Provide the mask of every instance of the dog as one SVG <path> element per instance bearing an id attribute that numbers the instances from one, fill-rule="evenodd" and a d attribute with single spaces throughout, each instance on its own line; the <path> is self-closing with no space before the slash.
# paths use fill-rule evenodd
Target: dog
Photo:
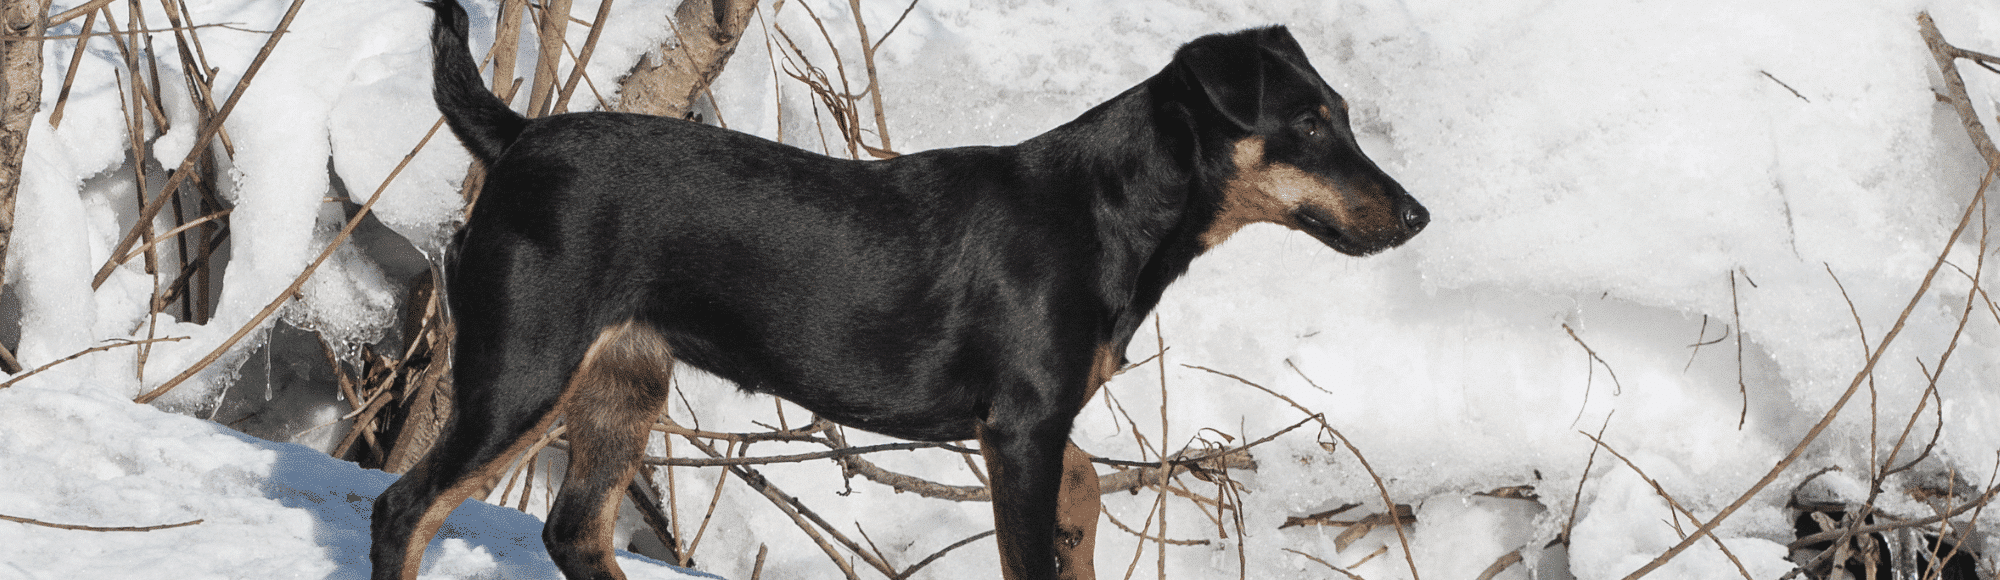
<path id="1" fill-rule="evenodd" d="M 375 580 L 413 580 L 429 540 L 456 505 L 489 483 L 560 414 L 566 417 L 572 459 L 543 531 L 550 556 L 568 579 L 621 579 L 610 538 L 620 492 L 634 475 L 648 427 L 665 405 L 670 370 L 677 361 L 713 373 L 749 391 L 780 396 L 836 423 L 922 442 L 977 439 L 989 471 L 1002 574 L 1007 580 L 1089 578 L 1099 492 L 1089 457 L 1067 442 L 1076 413 L 1123 363 L 1127 344 L 1167 287 L 1199 256 L 1250 223 L 1271 222 L 1301 231 L 1342 253 L 1363 257 L 1407 242 L 1430 222 L 1427 210 L 1361 151 L 1350 128 L 1347 103 L 1319 75 L 1285 27 L 1204 36 L 1182 46 L 1162 71 L 1064 125 L 1014 146 L 939 149 L 872 162 L 837 159 L 687 120 L 598 111 L 525 119 L 484 88 L 467 44 L 467 16 L 455 0 L 432 0 L 435 99 L 455 136 L 488 169 L 481 196 L 445 261 L 448 308 L 456 323 L 454 411 L 438 444 L 373 504 L 371 556 Z"/>

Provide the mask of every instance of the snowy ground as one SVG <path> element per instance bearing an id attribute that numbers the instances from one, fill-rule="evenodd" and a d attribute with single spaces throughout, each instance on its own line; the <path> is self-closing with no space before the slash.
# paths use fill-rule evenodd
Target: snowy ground
<path id="1" fill-rule="evenodd" d="M 1424 578 L 1470 578 L 1517 547 L 1529 559 L 1500 578 L 1619 578 L 1679 541 L 1675 516 L 1644 479 L 1594 447 L 1578 430 L 1596 432 L 1705 521 L 1765 475 L 1831 407 L 1916 290 L 1978 185 L 1981 167 L 1954 113 L 1931 95 L 1938 77 L 1914 16 L 1929 9 L 1948 38 L 1969 49 L 2000 53 L 2000 8 L 1976 1 L 1791 0 L 1770 2 L 1435 1 L 922 0 L 877 54 L 896 149 L 1011 143 L 1064 121 L 1158 70 L 1179 43 L 1208 32 L 1287 23 L 1326 78 L 1352 102 L 1363 147 L 1433 211 L 1434 225 L 1408 245 L 1377 257 L 1351 259 L 1278 227 L 1253 227 L 1198 261 L 1127 356 L 1165 358 L 1116 378 L 1080 420 L 1075 440 L 1099 456 L 1142 459 L 1135 432 L 1174 451 L 1198 441 L 1255 440 L 1307 417 L 1283 401 L 1195 364 L 1261 384 L 1324 416 L 1353 446 L 1303 428 L 1256 449 L 1257 469 L 1237 471 L 1244 533 L 1214 523 L 1190 500 L 1169 501 L 1164 535 L 1207 543 L 1166 549 L 1166 577 L 1320 578 L 1332 575 L 1315 557 L 1371 580 L 1411 577 L 1395 532 L 1383 528 L 1338 551 L 1339 527 L 1278 527 L 1286 519 L 1360 502 L 1356 513 L 1383 511 L 1379 490 L 1351 451 L 1360 451 L 1396 502 L 1415 506 L 1409 554 Z M 198 524 L 146 532 L 74 531 L 0 522 L 0 578 L 364 577 L 368 502 L 394 477 L 324 457 L 336 429 L 299 427 L 262 441 L 206 421 L 260 336 L 153 408 L 127 402 L 206 355 L 288 284 L 346 216 L 322 200 L 336 189 L 365 198 L 437 118 L 428 98 L 426 11 L 410 0 L 308 2 L 231 118 L 233 239 L 218 317 L 206 326 L 144 316 L 152 279 L 134 261 L 93 291 L 89 280 L 136 214 L 114 45 L 92 40 L 57 130 L 47 123 L 75 43 L 47 42 L 44 104 L 24 167 L 0 336 L 32 368 L 111 339 L 187 336 L 152 348 L 142 369 L 129 348 L 81 357 L 0 393 L 0 514 L 74 525 Z M 2000 450 L 2000 311 L 1982 294 L 1948 363 L 1941 363 L 1973 284 L 1948 266 L 1916 307 L 1870 384 L 1794 465 L 1717 531 L 1753 578 L 1776 578 L 1789 569 L 1790 491 L 1828 467 L 1832 490 L 1857 489 L 1891 448 L 1937 369 L 1937 393 L 1913 431 L 1940 434 L 1930 460 L 1892 481 L 1881 505 L 1893 515 L 1929 515 L 1906 491 L 1954 479 L 1985 485 Z M 714 92 L 729 127 L 821 150 L 809 95 L 773 69 L 779 24 L 823 67 L 833 60 L 803 7 L 810 5 L 856 76 L 859 51 L 846 1 L 796 0 L 757 21 Z M 919 499 L 858 479 L 844 498 L 837 466 L 821 462 L 764 468 L 774 482 L 902 566 L 991 526 L 987 505 Z M 829 560 L 758 494 L 730 482 L 695 558 L 706 573 L 747 579 L 760 546 L 770 547 L 763 578 L 838 578 Z M 474 502 L 456 514 L 431 552 L 425 578 L 553 578 L 534 517 Z M 402 282 L 368 253 L 344 248 L 283 318 L 354 345 L 379 340 L 392 321 Z M 450 229 L 466 155 L 444 139 L 426 147 L 375 207 L 383 225 L 432 256 Z M 772 403 L 686 373 L 677 418 L 720 431 L 778 422 Z M 602 89 L 659 37 L 670 2 L 622 1 L 590 72 Z M 221 92 L 234 85 L 267 35 L 211 27 L 201 36 Z M 175 82 L 162 101 L 177 123 L 152 141 L 152 184 L 193 145 L 193 110 Z M 189 0 L 191 19 L 269 31 L 288 2 Z M 1158 554 L 1107 523 L 1099 533 L 1099 572 L 1154 574 Z M 875 456 L 885 467 L 957 485 L 976 482 L 955 454 L 933 450 Z M 996 578 L 991 540 L 978 541 L 928 567 L 919 578 Z M 1704 541 L 1653 577 L 1736 578 L 1738 569 Z M 698 515 L 709 507 L 717 470 L 675 469 L 680 513 Z M 1154 493 L 1106 496 L 1109 515 L 1135 528 L 1148 520 Z M 1971 95 L 1990 121 L 2000 76 L 1968 66 Z M 908 3 L 866 0 L 862 16 L 879 35 Z M 1967 274 L 1979 268 L 1978 219 L 1949 258 Z M 493 5 L 472 1 L 476 46 L 490 42 Z M 301 426 L 333 422 L 345 406 L 295 409 Z M 624 559 L 634 578 L 683 577 L 648 560 Z M 1528 484 L 1539 502 L 1474 495 Z M 1568 550 L 1540 550 L 1573 519 Z M 1984 531 L 1965 546 L 1984 555 L 2000 551 Z M 153 51 L 174 55 L 171 36 L 157 35 Z M 769 443 L 755 453 L 805 452 Z"/>

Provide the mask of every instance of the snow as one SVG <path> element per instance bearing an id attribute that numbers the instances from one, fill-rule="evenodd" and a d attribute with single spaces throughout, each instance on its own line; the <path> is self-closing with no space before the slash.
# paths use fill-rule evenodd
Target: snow
<path id="1" fill-rule="evenodd" d="M 0 419 L 10 426 L 0 441 L 11 468 L 1 498 L 10 515 L 81 525 L 113 527 L 162 525 L 200 520 L 197 525 L 142 532 L 60 530 L 9 523 L 3 532 L 8 545 L 0 576 L 29 579 L 88 578 L 156 578 L 165 570 L 185 578 L 238 578 L 252 575 L 307 578 L 362 578 L 368 575 L 368 514 L 373 500 L 395 477 L 332 458 L 315 448 L 255 439 L 217 424 L 98 396 L 25 388 L 0 391 Z M 469 501 L 456 512 L 431 550 L 427 577 L 557 577 L 540 543 L 539 521 L 518 511 Z M 673 579 L 702 577 L 674 572 L 656 561 L 621 558 L 633 578 Z M 79 442 L 103 443 L 82 450 Z"/>
<path id="2" fill-rule="evenodd" d="M 1404 248 L 1357 260 L 1278 227 L 1253 226 L 1194 263 L 1127 356 L 1166 355 L 1116 378 L 1080 418 L 1073 439 L 1095 454 L 1136 460 L 1202 442 L 1258 440 L 1308 415 L 1213 368 L 1272 390 L 1323 416 L 1348 444 L 1310 425 L 1257 448 L 1255 471 L 1237 470 L 1244 528 L 1225 530 L 1185 499 L 1168 501 L 1166 537 L 1209 542 L 1167 548 L 1166 576 L 1288 578 L 1327 576 L 1315 557 L 1372 580 L 1409 577 L 1401 540 L 1386 526 L 1337 551 L 1338 527 L 1277 527 L 1287 518 L 1360 502 L 1357 513 L 1386 510 L 1358 451 L 1395 501 L 1415 507 L 1409 551 L 1423 578 L 1470 578 L 1516 548 L 1526 560 L 1499 578 L 1620 578 L 1692 530 L 1640 476 L 1578 432 L 1597 433 L 1705 522 L 1784 459 L 1844 391 L 1930 269 L 1982 174 L 1957 115 L 1931 95 L 1939 80 L 1914 18 L 1929 9 L 1948 39 L 1973 50 L 1999 53 L 2000 8 L 1972 1 L 1539 2 L 1104 0 L 1099 2 L 922 0 L 876 53 L 892 141 L 897 150 L 1015 142 L 1065 121 L 1160 69 L 1178 44 L 1205 33 L 1287 23 L 1324 77 L 1351 101 L 1362 147 L 1431 209 L 1434 224 Z M 92 290 L 91 279 L 138 213 L 120 93 L 122 58 L 109 38 L 91 39 L 58 128 L 48 124 L 75 42 L 46 42 L 45 99 L 26 154 L 7 278 L 0 330 L 31 369 L 111 339 L 189 338 L 152 345 L 142 366 L 130 347 L 86 355 L 0 392 L 0 514 L 82 525 L 202 524 L 147 532 L 86 532 L 0 522 L 0 577 L 363 577 L 368 503 L 394 477 L 325 457 L 325 429 L 260 440 L 208 421 L 227 385 L 272 332 L 270 319 L 205 373 L 151 407 L 127 403 L 216 349 L 291 282 L 349 215 L 328 196 L 366 201 L 438 119 L 428 97 L 427 9 L 406 0 L 307 2 L 227 123 L 235 153 L 220 189 L 235 209 L 218 314 L 205 324 L 145 315 L 153 279 L 135 259 Z M 1981 303 L 1939 373 L 1968 294 L 1982 225 L 1977 219 L 1936 278 L 1867 385 L 1795 464 L 1716 531 L 1753 578 L 1775 578 L 1789 571 L 1790 491 L 1824 468 L 1842 468 L 1810 492 L 1855 502 L 1865 495 L 1871 451 L 1886 456 L 1934 372 L 1938 392 L 1913 431 L 1941 433 L 1931 460 L 1890 484 L 1883 506 L 1903 516 L 1929 513 L 1901 489 L 1934 478 L 1984 482 L 1999 448 L 2000 316 Z M 719 118 L 735 129 L 836 153 L 806 90 L 783 74 L 781 25 L 815 65 L 832 70 L 837 45 L 854 90 L 866 83 L 846 1 L 794 0 L 760 15 L 715 89 Z M 818 462 L 760 467 L 774 483 L 902 566 L 991 526 L 988 505 L 921 499 L 860 480 L 841 487 L 838 467 Z M 749 488 L 728 481 L 694 558 L 704 572 L 746 579 L 765 545 L 764 578 L 834 578 L 840 574 L 785 516 Z M 405 281 L 371 252 L 340 248 L 279 318 L 324 333 L 344 351 L 390 334 Z M 525 513 L 472 501 L 455 513 L 427 559 L 425 578 L 556 578 L 538 539 L 541 487 Z M 460 219 L 459 185 L 470 158 L 441 133 L 383 190 L 376 219 L 424 256 L 436 257 Z M 672 1 L 619 1 L 589 72 L 599 92 L 665 38 Z M 781 422 L 771 402 L 686 371 L 672 413 L 707 430 L 755 430 Z M 267 35 L 213 27 L 200 30 L 219 98 L 231 91 Z M 198 123 L 179 83 L 163 83 L 170 131 L 152 133 L 151 189 L 191 146 Z M 289 3 L 189 0 L 190 20 L 270 31 Z M 977 483 L 956 454 L 930 450 L 870 456 L 886 468 L 961 486 Z M 1099 532 L 1099 572 L 1152 574 L 1158 553 L 1106 522 Z M 1737 565 L 1703 540 L 1652 577 L 1737 578 Z M 978 541 L 937 561 L 917 577 L 997 577 L 991 540 Z M 672 469 L 681 515 L 705 513 L 719 469 Z M 1156 495 L 1107 495 L 1108 514 L 1129 526 L 1148 521 Z M 1965 67 L 1975 106 L 1991 120 L 2000 76 Z M 878 37 L 909 3 L 867 0 L 861 14 Z M 495 3 L 472 1 L 474 46 L 490 45 Z M 153 37 L 163 80 L 181 77 L 171 34 Z M 620 557 L 634 578 L 685 577 L 643 557 Z M 1536 488 L 1536 502 L 1477 494 L 1523 484 Z M 316 425 L 339 418 L 331 401 L 299 419 Z M 535 44 L 522 43 L 516 76 L 531 77 Z M 752 454 L 806 452 L 809 447 L 764 443 Z M 1988 555 L 2000 548 L 1982 532 L 1966 547 Z M 1570 546 L 1543 550 L 1573 520 Z M 576 2 L 573 15 L 594 18 L 596 2 Z M 1214 484 L 1190 480 L 1190 492 L 1214 496 Z M 571 108 L 596 107 L 586 86 Z M 888 441 L 850 430 L 854 444 Z M 795 427 L 804 411 L 780 406 Z"/>

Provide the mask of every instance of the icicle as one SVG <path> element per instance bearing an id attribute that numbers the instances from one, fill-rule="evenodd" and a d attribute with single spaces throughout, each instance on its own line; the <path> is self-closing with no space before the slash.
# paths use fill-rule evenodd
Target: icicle
<path id="1" fill-rule="evenodd" d="M 275 325 L 271 329 L 266 332 L 264 349 L 266 356 L 264 401 L 269 403 L 273 398 L 272 371 L 272 351 L 274 346 L 273 337 Z"/>

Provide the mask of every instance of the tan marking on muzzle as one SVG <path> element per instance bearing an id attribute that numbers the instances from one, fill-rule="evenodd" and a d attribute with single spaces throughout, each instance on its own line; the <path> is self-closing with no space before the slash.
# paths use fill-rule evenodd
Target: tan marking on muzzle
<path id="1" fill-rule="evenodd" d="M 1205 250 L 1218 245 L 1246 225 L 1261 222 L 1274 223 L 1297 229 L 1292 213 L 1301 206 L 1309 204 L 1324 208 L 1339 225 L 1351 223 L 1351 201 L 1346 194 L 1320 178 L 1286 163 L 1269 163 L 1264 160 L 1264 140 L 1260 137 L 1249 137 L 1237 142 L 1231 154 L 1237 171 L 1224 185 L 1222 202 L 1215 221 L 1199 238 Z"/>

